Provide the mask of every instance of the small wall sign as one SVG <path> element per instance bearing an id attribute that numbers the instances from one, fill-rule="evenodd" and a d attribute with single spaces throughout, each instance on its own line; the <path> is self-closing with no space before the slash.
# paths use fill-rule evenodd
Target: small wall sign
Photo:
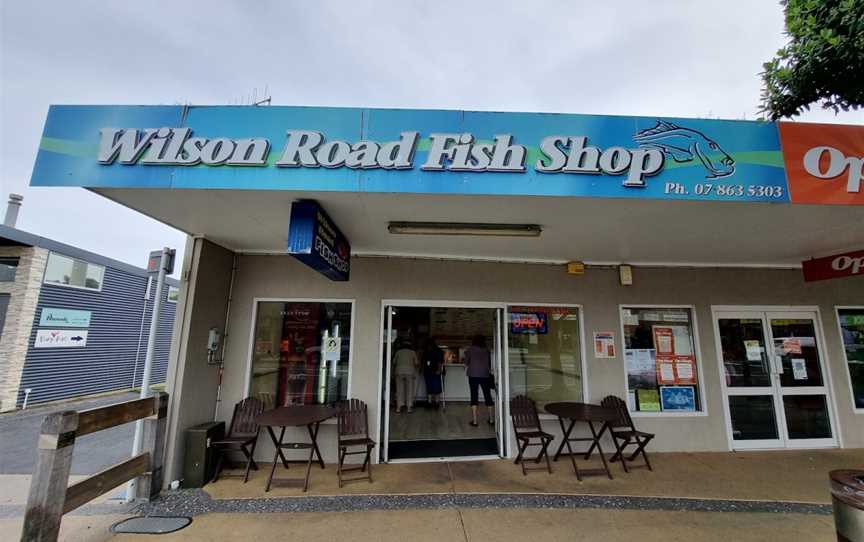
<path id="1" fill-rule="evenodd" d="M 39 329 L 34 342 L 34 348 L 58 348 L 85 347 L 87 343 L 88 331 L 84 330 L 61 330 Z"/>
<path id="2" fill-rule="evenodd" d="M 615 358 L 615 352 L 614 333 L 610 331 L 593 332 L 594 346 L 594 352 L 595 358 L 606 359 Z"/>
<path id="3" fill-rule="evenodd" d="M 91 316 L 91 311 L 44 307 L 41 312 L 39 324 L 40 327 L 78 327 L 85 328 L 90 326 Z"/>

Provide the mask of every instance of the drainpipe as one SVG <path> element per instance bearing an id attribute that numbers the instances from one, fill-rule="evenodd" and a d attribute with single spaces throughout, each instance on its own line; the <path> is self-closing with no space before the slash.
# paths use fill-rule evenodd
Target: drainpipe
<path id="1" fill-rule="evenodd" d="M 16 226 L 18 216 L 22 200 L 23 202 L 23 196 L 19 194 L 10 193 L 4 220 L 4 225 L 13 228 Z"/>
<path id="2" fill-rule="evenodd" d="M 238 261 L 238 255 L 235 253 L 233 257 L 231 276 L 230 280 L 225 319 L 223 330 L 224 330 L 221 348 L 221 355 L 219 361 L 219 380 L 217 388 L 217 393 L 214 411 L 214 421 L 218 421 L 218 412 L 222 397 L 222 385 L 224 373 L 224 363 L 227 344 L 229 337 L 229 320 L 233 294 L 233 290 Z"/>

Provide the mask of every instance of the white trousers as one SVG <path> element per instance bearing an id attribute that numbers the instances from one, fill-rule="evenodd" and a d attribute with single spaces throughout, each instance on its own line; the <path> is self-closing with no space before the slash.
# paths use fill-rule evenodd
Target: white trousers
<path id="1" fill-rule="evenodd" d="M 404 405 L 409 408 L 413 408 L 416 391 L 416 374 L 397 374 L 396 377 L 397 399 L 397 408 L 401 409 Z"/>

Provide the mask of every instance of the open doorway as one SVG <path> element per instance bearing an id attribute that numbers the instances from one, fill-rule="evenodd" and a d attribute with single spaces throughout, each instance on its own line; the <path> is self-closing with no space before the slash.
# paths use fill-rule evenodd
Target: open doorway
<path id="1" fill-rule="evenodd" d="M 421 306 L 413 305 L 386 305 L 383 339 L 382 388 L 382 448 L 384 461 L 489 456 L 502 455 L 500 395 L 496 381 L 502 372 L 501 309 L 493 306 Z"/>

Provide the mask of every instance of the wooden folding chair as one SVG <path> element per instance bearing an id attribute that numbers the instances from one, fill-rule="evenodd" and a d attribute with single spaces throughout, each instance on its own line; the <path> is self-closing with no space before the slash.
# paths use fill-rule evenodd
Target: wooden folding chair
<path id="1" fill-rule="evenodd" d="M 527 470 L 541 470 L 543 466 L 525 467 L 525 459 L 531 459 L 538 464 L 545 458 L 546 470 L 550 473 L 552 472 L 548 452 L 548 448 L 554 438 L 551 434 L 547 433 L 542 430 L 536 406 L 533 400 L 523 395 L 519 395 L 510 399 L 510 414 L 513 425 L 515 437 L 518 443 L 518 455 L 513 463 L 521 465 L 523 475 L 527 475 Z M 525 458 L 524 453 L 530 446 L 539 446 L 540 450 L 535 458 Z"/>
<path id="2" fill-rule="evenodd" d="M 351 399 L 346 401 L 342 401 L 337 404 L 338 458 L 338 464 L 337 471 L 340 489 L 345 482 L 362 480 L 366 479 L 372 484 L 371 454 L 376 445 L 375 441 L 369 437 L 367 413 L 367 405 L 359 399 Z M 364 455 L 364 462 L 359 466 L 344 467 L 344 459 L 350 455 Z M 358 476 L 351 478 L 344 478 L 343 473 L 355 471 L 366 472 L 366 476 Z"/>
<path id="3" fill-rule="evenodd" d="M 245 484 L 249 479 L 250 468 L 259 469 L 253 458 L 258 436 L 259 428 L 254 420 L 256 416 L 264 411 L 265 406 L 263 402 L 253 396 L 236 403 L 227 435 L 222 439 L 211 443 L 211 446 L 219 452 L 213 482 L 217 480 L 224 463 L 227 452 L 232 451 L 241 451 L 246 459 L 245 473 L 243 477 Z"/>
<path id="4" fill-rule="evenodd" d="M 630 415 L 625 401 L 616 396 L 610 395 L 602 400 L 601 405 L 615 410 L 618 414 L 617 418 L 609 423 L 610 432 L 617 451 L 610 460 L 614 462 L 620 459 L 625 472 L 630 472 L 626 463 L 634 461 L 637 456 L 641 454 L 648 469 L 653 471 L 645 449 L 648 443 L 654 438 L 654 434 L 637 430 Z M 624 449 L 628 446 L 635 446 L 636 448 L 629 457 L 624 457 Z"/>

